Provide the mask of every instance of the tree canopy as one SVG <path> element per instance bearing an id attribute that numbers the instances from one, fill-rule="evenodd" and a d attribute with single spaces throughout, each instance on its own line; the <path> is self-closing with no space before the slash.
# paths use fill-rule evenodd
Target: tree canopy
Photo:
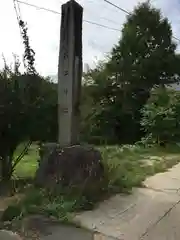
<path id="1" fill-rule="evenodd" d="M 166 18 L 162 17 L 161 12 L 157 9 L 153 8 L 150 4 L 146 2 L 139 5 L 135 8 L 132 14 L 128 16 L 122 30 L 122 34 L 118 42 L 112 49 L 106 62 L 102 63 L 95 69 L 89 72 L 87 78 L 91 77 L 94 81 L 94 89 L 92 96 L 96 105 L 99 109 L 94 117 L 96 124 L 96 130 L 93 134 L 99 134 L 105 138 L 110 136 L 120 142 L 132 142 L 140 139 L 143 134 L 140 124 L 141 115 L 140 111 L 149 98 L 150 92 L 153 87 L 163 85 L 179 82 L 180 76 L 179 67 L 180 63 L 180 59 L 176 52 L 176 44 L 173 42 L 171 25 Z M 99 129 L 97 133 L 97 128 Z"/>

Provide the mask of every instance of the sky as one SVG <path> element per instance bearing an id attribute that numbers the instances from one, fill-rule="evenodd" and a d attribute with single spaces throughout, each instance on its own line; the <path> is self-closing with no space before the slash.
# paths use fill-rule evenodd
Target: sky
<path id="1" fill-rule="evenodd" d="M 36 67 L 38 72 L 44 76 L 53 75 L 57 75 L 59 49 L 60 29 L 60 15 L 37 9 L 20 3 L 20 10 L 23 21 L 27 22 L 28 29 L 28 33 L 30 40 L 30 44 L 36 54 Z M 103 60 L 106 55 L 117 42 L 120 37 L 121 32 L 103 28 L 83 21 L 83 63 L 88 63 L 92 68 L 98 60 Z M 0 0 L 0 31 L 1 35 L 0 40 L 0 54 L 3 54 L 8 64 L 13 63 L 13 54 L 18 55 L 22 60 L 23 50 L 23 45 L 13 4 L 13 0 Z M 77 0 L 84 8 L 84 19 L 121 30 L 122 26 L 126 19 L 126 14 L 110 5 L 103 0 Z M 172 25 L 173 35 L 180 38 L 180 0 L 151 0 L 151 3 L 156 7 L 161 9 L 163 16 L 167 17 Z M 51 9 L 56 11 L 61 12 L 61 5 L 67 1 L 65 0 L 22 0 L 22 1 L 42 7 Z M 113 3 L 131 12 L 138 3 L 143 2 L 143 0 L 109 0 Z M 3 66 L 3 61 L 0 56 L 0 70 Z"/>

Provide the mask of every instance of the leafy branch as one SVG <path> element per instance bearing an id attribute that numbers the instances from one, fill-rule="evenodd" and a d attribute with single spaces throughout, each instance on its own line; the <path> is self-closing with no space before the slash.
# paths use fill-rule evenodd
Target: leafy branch
<path id="1" fill-rule="evenodd" d="M 21 32 L 22 36 L 25 49 L 24 54 L 24 60 L 25 66 L 27 70 L 27 73 L 32 75 L 33 73 L 33 75 L 37 74 L 37 72 L 34 65 L 35 61 L 35 54 L 34 50 L 30 47 L 29 38 L 27 33 L 28 29 L 25 23 L 23 22 L 25 21 L 20 20 L 19 23 L 20 29 L 21 27 Z"/>

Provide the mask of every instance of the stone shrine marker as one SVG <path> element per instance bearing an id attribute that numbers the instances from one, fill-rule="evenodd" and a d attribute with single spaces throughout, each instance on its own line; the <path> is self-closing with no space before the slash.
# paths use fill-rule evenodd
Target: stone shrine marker
<path id="1" fill-rule="evenodd" d="M 90 146 L 80 145 L 78 137 L 79 131 L 79 123 L 80 111 L 79 111 L 81 87 L 82 69 L 82 22 L 83 8 L 73 0 L 71 0 L 62 6 L 60 50 L 58 72 L 58 100 L 59 134 L 59 143 L 46 143 L 41 148 L 39 167 L 36 173 L 35 182 L 36 186 L 44 187 L 49 191 L 59 191 L 59 187 L 68 187 L 71 185 L 75 186 L 81 189 L 81 194 L 90 194 L 95 195 L 101 191 L 104 175 L 104 167 L 101 161 L 102 157 L 100 152 Z"/>
<path id="2" fill-rule="evenodd" d="M 60 34 L 60 52 L 59 56 L 58 77 L 58 113 L 59 135 L 59 144 L 63 147 L 73 145 L 78 143 L 79 127 L 79 121 L 80 113 L 79 109 L 80 101 L 81 86 L 82 70 L 82 25 L 83 9 L 75 0 L 71 0 L 62 5 L 61 27 Z"/>

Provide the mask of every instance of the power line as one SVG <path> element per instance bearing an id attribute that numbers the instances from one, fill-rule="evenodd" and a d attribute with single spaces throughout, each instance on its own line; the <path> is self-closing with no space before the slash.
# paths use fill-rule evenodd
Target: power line
<path id="1" fill-rule="evenodd" d="M 180 41 L 180 39 L 174 36 L 172 36 L 175 40 Z"/>
<path id="2" fill-rule="evenodd" d="M 19 5 L 17 10 L 16 2 L 17 1 L 13 0 L 14 7 L 16 16 L 18 23 L 19 26 L 20 16 L 20 10 Z M 18 11 L 19 9 L 19 13 Z"/>
<path id="3" fill-rule="evenodd" d="M 122 8 L 108 0 L 105 0 L 103 1 L 114 7 L 125 13 L 129 15 L 133 15 L 131 13 L 123 8 Z M 176 40 L 180 42 L 180 39 L 174 36 L 171 37 L 174 38 Z"/>
<path id="4" fill-rule="evenodd" d="M 32 4 L 19 0 L 14 0 L 15 3 L 15 1 L 17 2 L 31 7 L 35 7 L 34 8 L 46 11 L 56 14 L 60 15 L 61 13 L 57 11 L 47 8 L 46 8 Z M 99 23 L 84 19 L 83 21 L 90 24 L 105 28 L 111 30 L 117 31 L 119 32 L 122 31 L 116 28 L 110 27 L 106 25 L 100 24 Z M 112 5 L 112 6 L 129 15 L 131 15 L 131 13 L 123 8 L 122 8 L 108 0 L 103 0 L 110 5 Z M 180 39 L 174 36 L 172 36 L 174 39 L 180 42 Z"/>
<path id="5" fill-rule="evenodd" d="M 18 4 L 19 3 L 15 1 L 17 0 L 13 0 L 14 7 L 16 16 L 19 29 L 20 33 L 20 38 L 22 35 L 21 29 L 19 23 L 21 19 L 21 15 L 20 8 Z"/>
<path id="6" fill-rule="evenodd" d="M 121 32 L 122 31 L 116 28 L 114 28 L 101 24 L 87 20 L 82 20 L 85 22 L 91 24 L 96 25 L 100 27 L 106 28 L 107 29 Z"/>
<path id="7" fill-rule="evenodd" d="M 29 2 L 25 2 L 18 0 L 13 0 L 15 1 L 22 4 L 32 7 L 37 8 L 35 9 L 43 10 L 51 12 L 55 14 L 58 14 L 59 16 L 60 12 L 50 9 L 45 8 L 43 7 L 28 3 Z"/>
<path id="8" fill-rule="evenodd" d="M 22 17 L 19 3 L 17 2 L 15 2 L 15 0 L 13 1 L 16 3 L 17 3 L 18 12 L 20 20 L 21 18 L 22 20 Z"/>
<path id="9" fill-rule="evenodd" d="M 131 13 L 126 10 L 111 2 L 107 0 L 104 0 L 105 2 L 120 10 L 129 15 L 131 15 Z"/>
<path id="10" fill-rule="evenodd" d="M 105 17 L 99 16 L 100 18 L 112 23 L 117 24 L 115 25 L 119 25 L 119 23 L 115 21 L 114 21 L 111 19 Z"/>
<path id="11" fill-rule="evenodd" d="M 32 7 L 34 7 L 34 8 L 50 12 L 56 14 L 60 15 L 61 13 L 57 11 L 47 8 L 46 8 L 32 4 L 19 0 L 13 0 L 15 1 L 22 4 Z M 83 21 L 90 24 L 105 28 L 107 29 L 116 31 L 120 32 L 121 30 L 116 28 L 110 27 L 106 25 L 100 24 L 99 23 L 84 19 Z"/>
<path id="12" fill-rule="evenodd" d="M 20 22 L 22 18 L 21 15 L 20 7 L 18 2 L 15 0 L 13 0 L 14 7 L 16 16 L 19 29 L 20 33 L 20 37 L 22 38 L 22 31 L 20 26 Z M 25 62 L 23 58 L 23 63 L 25 68 Z"/>
<path id="13" fill-rule="evenodd" d="M 115 24 L 119 26 L 121 24 L 118 22 L 103 16 L 98 16 L 98 18 L 102 19 L 111 23 Z M 85 8 L 85 10 L 91 14 L 92 15 L 96 16 L 95 12 Z M 87 0 L 86 1 L 87 3 Z"/>
<path id="14" fill-rule="evenodd" d="M 42 7 L 32 4 L 24 2 L 20 0 L 13 0 L 14 2 L 21 3 L 27 5 L 31 7 L 33 7 L 37 9 L 43 10 L 56 14 L 60 15 L 62 13 L 53 10 Z M 105 25 L 99 24 L 98 23 L 87 20 L 82 20 L 85 22 L 95 25 L 105 28 L 112 30 L 114 30 L 120 32 L 120 30 L 118 29 L 112 28 Z M 19 23 L 20 18 L 17 19 L 19 19 L 18 21 Z M 21 30 L 20 28 L 20 32 L 21 34 Z M 18 17 L 18 12 L 17 15 Z"/>

